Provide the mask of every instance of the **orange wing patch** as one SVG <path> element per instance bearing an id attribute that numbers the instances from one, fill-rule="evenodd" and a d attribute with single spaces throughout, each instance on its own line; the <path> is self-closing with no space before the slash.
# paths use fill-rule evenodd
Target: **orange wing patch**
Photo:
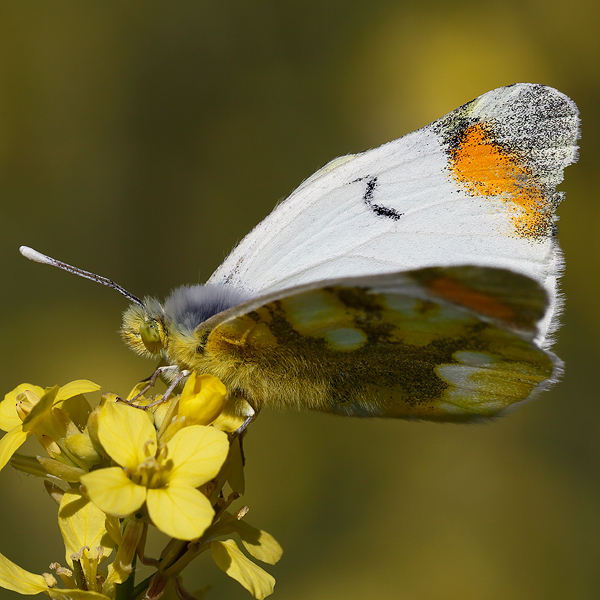
<path id="1" fill-rule="evenodd" d="M 436 294 L 458 305 L 463 306 L 484 315 L 508 322 L 513 321 L 515 317 L 514 308 L 502 302 L 498 299 L 484 292 L 472 289 L 449 277 L 441 277 L 432 281 L 429 288 Z"/>
<path id="2" fill-rule="evenodd" d="M 458 136 L 456 146 L 450 149 L 449 167 L 454 178 L 470 196 L 479 196 L 500 197 L 507 203 L 511 203 L 511 220 L 519 237 L 538 239 L 547 236 L 551 232 L 553 221 L 552 213 L 549 209 L 543 186 L 523 157 L 517 151 L 503 145 L 495 139 L 492 124 L 479 122 L 465 128 Z"/>
<path id="3" fill-rule="evenodd" d="M 412 271 L 407 274 L 426 289 L 434 297 L 471 310 L 480 315 L 484 315 L 501 323 L 505 327 L 535 334 L 539 320 L 543 317 L 548 303 L 545 290 L 535 282 L 527 277 L 511 271 L 478 267 L 449 267 L 443 268 L 436 267 Z"/>

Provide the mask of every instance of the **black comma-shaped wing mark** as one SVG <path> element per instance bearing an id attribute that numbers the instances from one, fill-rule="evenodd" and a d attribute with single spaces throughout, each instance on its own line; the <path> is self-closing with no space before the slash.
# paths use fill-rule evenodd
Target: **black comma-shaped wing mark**
<path id="1" fill-rule="evenodd" d="M 377 176 L 367 176 L 356 179 L 350 183 L 366 181 L 366 188 L 362 198 L 363 201 L 370 210 L 376 215 L 380 217 L 390 218 L 395 221 L 399 220 L 404 213 L 399 212 L 393 208 L 374 202 L 375 191 L 376 191 L 378 184 L 378 180 Z"/>

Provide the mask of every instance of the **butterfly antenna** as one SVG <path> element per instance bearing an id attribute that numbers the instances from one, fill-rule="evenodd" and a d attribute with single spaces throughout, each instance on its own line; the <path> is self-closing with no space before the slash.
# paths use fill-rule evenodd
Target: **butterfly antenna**
<path id="1" fill-rule="evenodd" d="M 146 308 L 142 301 L 119 285 L 109 279 L 67 264 L 40 253 L 29 247 L 25 246 L 21 246 L 19 250 L 22 255 L 28 259 L 39 263 L 57 267 L 68 272 L 88 279 L 111 288 L 119 292 L 132 302 L 136 303 L 146 311 Z"/>

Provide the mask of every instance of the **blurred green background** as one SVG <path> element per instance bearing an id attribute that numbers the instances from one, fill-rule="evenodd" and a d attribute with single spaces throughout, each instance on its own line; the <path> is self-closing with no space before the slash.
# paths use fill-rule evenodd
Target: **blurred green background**
<path id="1" fill-rule="evenodd" d="M 598 161 L 600 78 L 598 0 L 474 2 L 353 0 L 183 2 L 38 2 L 18 0 L 0 3 L 0 261 L 3 334 L 0 355 L 4 392 L 25 381 L 45 386 L 86 377 L 122 394 L 154 367 L 126 350 L 117 333 L 126 300 L 110 290 L 23 259 L 16 250 L 21 243 L 116 280 L 136 295 L 165 296 L 173 286 L 205 281 L 233 245 L 300 182 L 333 157 L 379 145 L 422 126 L 490 89 L 525 80 L 557 87 L 578 102 L 583 120 L 580 162 L 567 170 L 559 231 L 568 266 L 563 280 L 566 308 L 556 350 L 566 363 L 565 379 L 550 392 L 490 425 L 466 426 L 342 419 L 317 414 L 265 413 L 250 429 L 246 444 L 248 521 L 273 533 L 286 550 L 280 564 L 267 569 L 277 577 L 276 596 L 285 600 L 382 597 L 416 600 L 584 599 L 600 597 L 600 323 Z M 46 571 L 51 560 L 63 562 L 54 506 L 38 481 L 7 468 L 1 474 L 0 552 L 33 572 Z M 201 558 L 185 579 L 191 589 L 213 582 L 212 598 L 250 598 L 248 593 Z M 17 596 L 2 589 L 1 600 Z"/>

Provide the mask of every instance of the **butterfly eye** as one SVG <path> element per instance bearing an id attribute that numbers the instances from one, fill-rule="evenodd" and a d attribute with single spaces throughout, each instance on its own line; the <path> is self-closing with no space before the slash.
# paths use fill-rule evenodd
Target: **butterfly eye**
<path id="1" fill-rule="evenodd" d="M 163 331 L 162 326 L 156 319 L 150 319 L 143 322 L 140 326 L 139 332 L 143 343 L 146 348 L 150 353 L 155 354 L 159 353 L 164 347 L 163 338 Z"/>

